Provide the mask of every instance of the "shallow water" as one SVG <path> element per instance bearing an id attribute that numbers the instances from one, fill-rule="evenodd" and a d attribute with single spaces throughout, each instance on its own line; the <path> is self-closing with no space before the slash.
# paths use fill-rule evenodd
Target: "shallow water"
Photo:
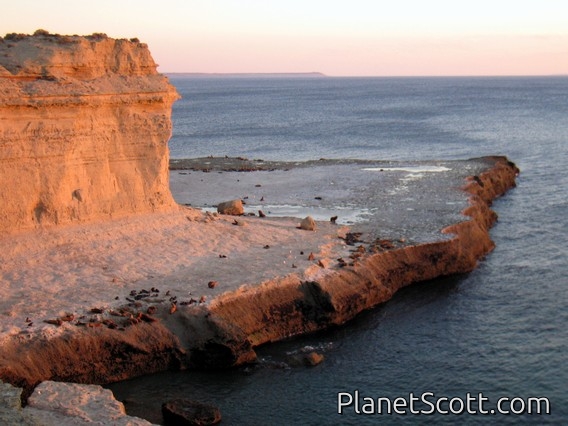
<path id="1" fill-rule="evenodd" d="M 261 209 L 268 217 L 279 216 L 289 216 L 301 218 L 310 215 L 315 219 L 328 221 L 333 216 L 338 216 L 337 224 L 357 224 L 356 232 L 370 232 L 377 238 L 404 239 L 412 243 L 437 241 L 443 238 L 439 230 L 466 219 L 460 212 L 468 206 L 467 195 L 459 189 L 464 185 L 466 176 L 479 174 L 488 167 L 485 160 L 423 162 L 419 165 L 400 162 L 348 162 L 329 160 L 322 165 L 319 161 L 309 167 L 287 167 L 281 170 L 240 172 L 210 172 L 173 170 L 170 174 L 170 186 L 177 202 L 208 210 L 216 210 L 216 206 L 221 202 L 238 198 L 244 201 L 245 213 L 256 213 Z"/>
<path id="2" fill-rule="evenodd" d="M 186 397 L 213 402 L 221 408 L 225 425 L 410 424 L 449 423 L 472 424 L 562 424 L 568 422 L 567 392 L 568 362 L 567 220 L 568 154 L 568 78 L 406 78 L 364 79 L 334 78 L 312 79 L 187 79 L 171 77 L 184 99 L 174 106 L 174 136 L 170 145 L 174 158 L 197 157 L 213 154 L 280 160 L 308 160 L 322 157 L 385 160 L 461 159 L 496 154 L 506 155 L 522 168 L 517 187 L 493 204 L 500 218 L 491 233 L 497 248 L 470 274 L 418 284 L 399 292 L 392 300 L 362 315 L 343 327 L 258 349 L 263 362 L 257 367 L 212 373 L 195 372 L 167 373 L 136 379 L 110 386 L 125 403 L 129 413 L 160 422 L 159 404 L 169 397 Z M 359 415 L 352 411 L 337 415 L 337 393 L 357 390 L 365 397 L 394 397 L 431 391 L 437 396 L 458 397 L 482 392 L 487 398 L 544 396 L 550 398 L 552 415 L 477 415 Z M 313 368 L 282 368 L 286 352 L 301 350 L 309 345 L 325 355 L 325 362 Z"/>

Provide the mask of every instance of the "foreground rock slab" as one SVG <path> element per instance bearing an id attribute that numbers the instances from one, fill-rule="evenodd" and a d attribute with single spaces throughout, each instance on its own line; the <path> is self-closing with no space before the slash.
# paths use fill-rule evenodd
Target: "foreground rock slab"
<path id="1" fill-rule="evenodd" d="M 2 425 L 49 426 L 109 425 L 126 426 L 152 426 L 145 420 L 126 415 L 123 404 L 116 400 L 111 392 L 99 386 L 74 384 L 46 381 L 37 386 L 34 392 L 27 401 L 28 405 L 22 409 L 20 397 L 22 390 L 5 383 L 0 383 L 0 421 Z"/>

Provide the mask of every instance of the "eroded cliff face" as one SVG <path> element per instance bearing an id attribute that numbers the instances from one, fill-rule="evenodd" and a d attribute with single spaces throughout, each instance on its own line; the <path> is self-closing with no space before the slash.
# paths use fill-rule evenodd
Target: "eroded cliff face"
<path id="1" fill-rule="evenodd" d="M 75 36 L 36 35 L 0 39 L 0 234 L 61 224 L 102 220 L 138 213 L 167 210 L 177 208 L 168 187 L 168 141 L 171 135 L 171 105 L 179 96 L 165 76 L 159 74 L 147 46 L 137 41 L 118 40 L 100 36 L 79 37 Z"/>

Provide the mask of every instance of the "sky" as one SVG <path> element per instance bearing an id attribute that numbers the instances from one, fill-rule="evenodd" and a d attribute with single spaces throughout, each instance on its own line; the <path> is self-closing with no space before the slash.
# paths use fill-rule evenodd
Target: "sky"
<path id="1" fill-rule="evenodd" d="M 466 75 L 549 75 L 568 74 L 568 0 L 259 0 L 99 0 L 92 2 L 81 0 L 0 0 L 0 36 L 10 33 L 31 33 L 40 28 L 52 33 L 88 35 L 97 32 L 117 38 L 137 38 L 148 44 L 160 72 L 235 73 L 319 72 L 332 76 L 433 76 Z"/>

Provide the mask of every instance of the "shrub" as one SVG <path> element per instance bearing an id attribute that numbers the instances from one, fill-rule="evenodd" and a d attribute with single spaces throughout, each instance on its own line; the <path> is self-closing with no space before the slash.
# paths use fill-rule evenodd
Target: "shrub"
<path id="1" fill-rule="evenodd" d="M 48 36 L 50 35 L 49 31 L 42 29 L 37 29 L 33 34 L 33 36 Z"/>
<path id="2" fill-rule="evenodd" d="M 94 33 L 91 35 L 87 37 L 96 40 L 101 40 L 106 39 L 108 38 L 107 34 L 103 33 Z"/>
<path id="3" fill-rule="evenodd" d="M 10 33 L 5 35 L 5 39 L 8 40 L 13 41 L 17 41 L 22 40 L 28 37 L 28 35 L 21 33 Z"/>

